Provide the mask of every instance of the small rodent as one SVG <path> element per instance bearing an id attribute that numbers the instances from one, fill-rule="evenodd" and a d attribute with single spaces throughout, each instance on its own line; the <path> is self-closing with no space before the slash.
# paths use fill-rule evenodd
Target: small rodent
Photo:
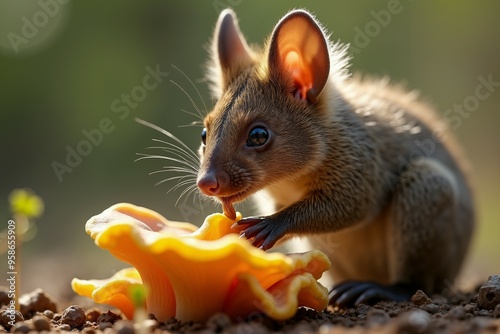
<path id="1" fill-rule="evenodd" d="M 223 204 L 225 215 L 235 217 L 233 205 L 262 190 L 266 193 L 256 197 L 266 204 L 272 201 L 276 212 L 267 216 L 245 218 L 237 223 L 242 234 L 258 247 L 269 249 L 278 241 L 290 236 L 307 236 L 312 246 L 325 252 L 332 261 L 331 275 L 335 283 L 330 295 L 330 304 L 353 305 L 382 299 L 407 300 L 418 288 L 428 293 L 440 292 L 453 283 L 465 256 L 474 228 L 475 217 L 472 192 L 466 175 L 468 168 L 460 150 L 445 125 L 426 104 L 418 100 L 417 94 L 389 84 L 387 80 L 370 80 L 349 76 L 347 46 L 337 43 L 332 45 L 325 30 L 310 13 L 304 10 L 292 10 L 278 22 L 262 50 L 251 49 L 240 31 L 234 11 L 228 9 L 221 13 L 214 33 L 209 77 L 216 103 L 204 120 L 197 185 L 203 194 L 217 198 Z"/>

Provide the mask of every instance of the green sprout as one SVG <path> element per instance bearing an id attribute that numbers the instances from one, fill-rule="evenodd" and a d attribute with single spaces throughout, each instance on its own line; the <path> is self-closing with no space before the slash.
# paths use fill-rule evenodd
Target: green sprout
<path id="1" fill-rule="evenodd" d="M 148 314 L 145 307 L 146 303 L 147 292 L 147 288 L 143 285 L 139 284 L 134 284 L 129 287 L 128 292 L 131 300 L 134 305 L 134 323 L 138 333 L 143 334 L 148 333 L 147 329 L 144 323 L 148 318 Z"/>
<path id="2" fill-rule="evenodd" d="M 34 219 L 38 218 L 43 214 L 44 210 L 44 203 L 42 199 L 38 196 L 30 189 L 14 189 L 9 196 L 9 200 L 11 211 L 14 215 L 20 214 L 24 216 L 29 219 Z"/>
<path id="3" fill-rule="evenodd" d="M 144 308 L 145 303 L 147 294 L 146 287 L 142 285 L 138 284 L 134 284 L 129 287 L 129 295 L 134 305 L 135 309 Z"/>
<path id="4" fill-rule="evenodd" d="M 30 240 L 36 235 L 36 227 L 34 220 L 42 216 L 44 209 L 44 201 L 30 189 L 14 189 L 9 196 L 9 201 L 12 218 L 9 222 L 7 229 L 0 232 L 0 254 L 7 253 L 8 259 L 8 269 L 10 274 L 19 277 L 12 282 L 15 289 L 12 300 L 17 310 L 20 309 L 18 298 L 20 291 L 19 280 L 21 268 L 21 247 L 22 243 Z"/>

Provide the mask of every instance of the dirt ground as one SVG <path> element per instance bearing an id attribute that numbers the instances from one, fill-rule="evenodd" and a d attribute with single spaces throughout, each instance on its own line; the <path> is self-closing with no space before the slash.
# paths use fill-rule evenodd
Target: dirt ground
<path id="1" fill-rule="evenodd" d="M 188 322 L 181 322 L 173 318 L 165 322 L 159 322 L 153 317 L 138 324 L 123 319 L 119 311 L 102 307 L 97 308 L 87 305 L 74 305 L 61 309 L 57 303 L 40 288 L 20 298 L 21 312 L 13 313 L 7 309 L 10 302 L 6 287 L 0 287 L 0 302 L 2 309 L 0 316 L 0 332 L 15 332 L 26 333 L 34 331 L 48 331 L 53 332 L 78 331 L 89 334 L 100 333 L 110 334 L 155 333 L 224 333 L 247 334 L 276 333 L 318 333 L 322 334 L 349 333 L 491 333 L 500 334 L 500 276 L 490 276 L 489 280 L 473 291 L 466 293 L 455 291 L 445 296 L 441 295 L 427 296 L 419 290 L 409 302 L 380 302 L 372 306 L 362 305 L 355 308 L 341 309 L 330 307 L 324 311 L 319 312 L 301 307 L 294 317 L 286 321 L 275 321 L 259 314 L 237 321 L 232 321 L 224 314 L 215 314 L 206 323 Z M 12 316 L 16 317 L 12 326 Z"/>

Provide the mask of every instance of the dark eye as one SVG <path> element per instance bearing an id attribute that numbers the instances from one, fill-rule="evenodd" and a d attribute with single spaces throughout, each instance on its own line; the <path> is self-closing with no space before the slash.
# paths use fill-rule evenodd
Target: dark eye
<path id="1" fill-rule="evenodd" d="M 206 145 L 206 138 L 207 132 L 206 128 L 203 128 L 201 135 L 201 138 L 203 145 Z"/>
<path id="2" fill-rule="evenodd" d="M 254 127 L 250 132 L 248 136 L 248 138 L 246 142 L 246 146 L 251 147 L 255 147 L 264 145 L 268 140 L 269 136 L 269 135 L 268 131 L 264 128 L 260 127 Z"/>

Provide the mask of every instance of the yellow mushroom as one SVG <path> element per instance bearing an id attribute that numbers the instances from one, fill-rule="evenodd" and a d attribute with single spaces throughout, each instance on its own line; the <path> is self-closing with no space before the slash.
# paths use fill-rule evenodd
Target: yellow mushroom
<path id="1" fill-rule="evenodd" d="M 134 305 L 129 295 L 130 287 L 135 284 L 142 284 L 142 280 L 138 271 L 134 268 L 125 268 L 116 273 L 108 279 L 98 280 L 81 280 L 76 278 L 72 280 L 72 286 L 73 290 L 78 292 L 80 295 L 91 298 L 98 303 L 111 305 L 120 309 L 127 318 L 132 318 L 134 313 Z"/>
<path id="2" fill-rule="evenodd" d="M 122 310 L 127 317 L 131 317 L 131 299 L 123 293 L 130 284 L 144 284 L 147 288 L 146 309 L 161 321 L 173 316 L 181 320 L 203 321 L 217 312 L 227 312 L 233 319 L 243 318 L 256 311 L 264 313 L 275 319 L 282 320 L 292 317 L 300 305 L 320 310 L 327 307 L 327 290 L 316 281 L 331 264 L 325 254 L 318 251 L 296 254 L 267 253 L 252 246 L 247 240 L 240 238 L 231 227 L 235 221 L 241 219 L 240 213 L 234 221 L 221 214 L 211 214 L 200 228 L 188 223 L 171 222 L 154 211 L 129 204 L 123 203 L 115 205 L 89 220 L 86 225 L 86 231 L 95 241 L 98 246 L 111 252 L 115 257 L 134 266 L 141 277 L 136 276 L 127 270 L 128 277 L 118 273 L 107 280 L 73 280 L 72 287 L 79 294 L 93 298 L 96 302 L 113 305 Z"/>

